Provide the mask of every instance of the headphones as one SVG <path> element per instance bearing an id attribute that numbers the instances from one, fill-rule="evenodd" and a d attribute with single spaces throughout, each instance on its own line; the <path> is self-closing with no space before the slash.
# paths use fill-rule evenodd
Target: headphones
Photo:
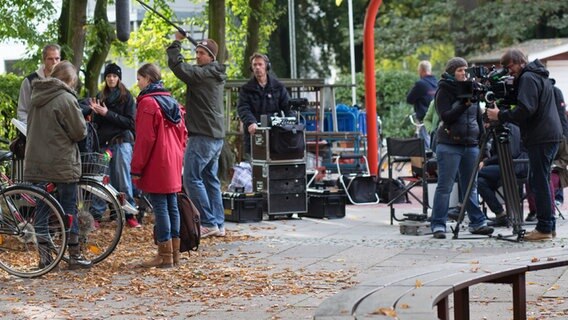
<path id="1" fill-rule="evenodd" d="M 271 69 L 271 64 L 269 59 L 267 55 L 256 52 L 254 53 L 253 53 L 249 60 L 250 65 L 249 68 L 250 71 L 253 72 L 253 69 L 252 64 L 254 59 L 261 58 L 265 61 L 266 67 L 266 72 L 270 71 Z"/>

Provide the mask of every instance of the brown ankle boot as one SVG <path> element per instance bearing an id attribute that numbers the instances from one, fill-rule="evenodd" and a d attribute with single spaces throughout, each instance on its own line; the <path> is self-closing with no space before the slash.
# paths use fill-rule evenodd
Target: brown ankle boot
<path id="1" fill-rule="evenodd" d="M 172 245 L 172 239 L 164 242 L 158 243 L 158 254 L 151 260 L 143 262 L 141 266 L 149 268 L 151 267 L 166 268 L 170 268 L 173 266 Z"/>
<path id="2" fill-rule="evenodd" d="M 172 238 L 172 249 L 173 261 L 173 265 L 175 266 L 179 265 L 180 257 L 180 238 Z"/>

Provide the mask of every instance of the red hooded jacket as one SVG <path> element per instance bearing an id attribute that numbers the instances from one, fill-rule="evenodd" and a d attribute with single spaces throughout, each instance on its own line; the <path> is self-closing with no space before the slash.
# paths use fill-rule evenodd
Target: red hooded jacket
<path id="1" fill-rule="evenodd" d="M 182 188 L 182 166 L 187 137 L 187 130 L 183 120 L 184 112 L 183 107 L 172 99 L 169 92 L 155 92 L 142 95 L 137 97 L 136 126 L 136 137 L 131 165 L 131 173 L 141 178 L 134 180 L 135 185 L 144 192 L 151 193 L 166 194 L 179 192 Z M 158 101 L 167 97 L 176 104 L 165 107 L 173 108 L 178 107 L 181 120 L 177 124 L 167 119 L 163 108 Z"/>

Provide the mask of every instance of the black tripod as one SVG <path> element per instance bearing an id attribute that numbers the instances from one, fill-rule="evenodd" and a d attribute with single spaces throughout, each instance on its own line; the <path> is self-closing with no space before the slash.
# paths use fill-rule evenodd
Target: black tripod
<path id="1" fill-rule="evenodd" d="M 513 227 L 512 234 L 508 235 L 497 234 L 497 239 L 519 242 L 523 240 L 526 231 L 522 227 L 522 212 L 519 191 L 514 170 L 513 161 L 509 146 L 509 142 L 510 130 L 501 124 L 497 124 L 488 128 L 482 137 L 481 151 L 485 150 L 486 145 L 492 136 L 493 142 L 496 146 L 502 184 L 504 192 L 504 197 L 507 215 Z M 460 226 L 465 217 L 465 205 L 461 205 L 459 215 L 456 226 L 452 230 L 454 234 L 453 239 L 457 239 L 459 234 Z M 465 194 L 463 198 L 465 203 L 472 191 L 474 181 L 480 166 L 476 166 L 470 178 Z M 483 152 L 480 152 L 476 163 L 479 164 L 483 156 Z M 510 239 L 508 238 L 516 237 L 516 239 Z"/>

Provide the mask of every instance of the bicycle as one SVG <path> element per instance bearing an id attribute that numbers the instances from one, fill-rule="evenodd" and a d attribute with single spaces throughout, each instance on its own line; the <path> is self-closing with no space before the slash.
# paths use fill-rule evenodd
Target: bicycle
<path id="1" fill-rule="evenodd" d="M 103 154 L 97 153 L 83 153 L 81 156 L 83 173 L 77 185 L 77 200 L 79 231 L 79 242 L 81 246 L 81 253 L 94 264 L 101 262 L 115 250 L 120 240 L 125 221 L 125 212 L 137 214 L 138 210 L 127 201 L 124 194 L 119 192 L 111 185 L 107 170 L 110 159 Z M 26 125 L 12 118 L 12 122 L 22 134 L 26 135 Z M 106 209 L 100 214 L 92 207 L 96 202 L 104 204 Z M 64 255 L 63 260 L 68 262 L 68 257 Z M 14 165 L 14 167 L 24 167 L 21 165 Z M 19 176 L 20 181 L 24 180 Z"/>
<path id="2" fill-rule="evenodd" d="M 25 278 L 31 278 L 41 276 L 56 268 L 63 258 L 67 245 L 67 229 L 71 222 L 71 217 L 66 215 L 57 200 L 46 190 L 32 185 L 14 184 L 4 171 L 9 167 L 5 163 L 12 162 L 13 156 L 10 151 L 0 150 L 0 163 L 4 170 L 0 171 L 0 268 L 12 275 Z M 4 139 L 0 140 L 4 143 L 10 143 Z"/>

